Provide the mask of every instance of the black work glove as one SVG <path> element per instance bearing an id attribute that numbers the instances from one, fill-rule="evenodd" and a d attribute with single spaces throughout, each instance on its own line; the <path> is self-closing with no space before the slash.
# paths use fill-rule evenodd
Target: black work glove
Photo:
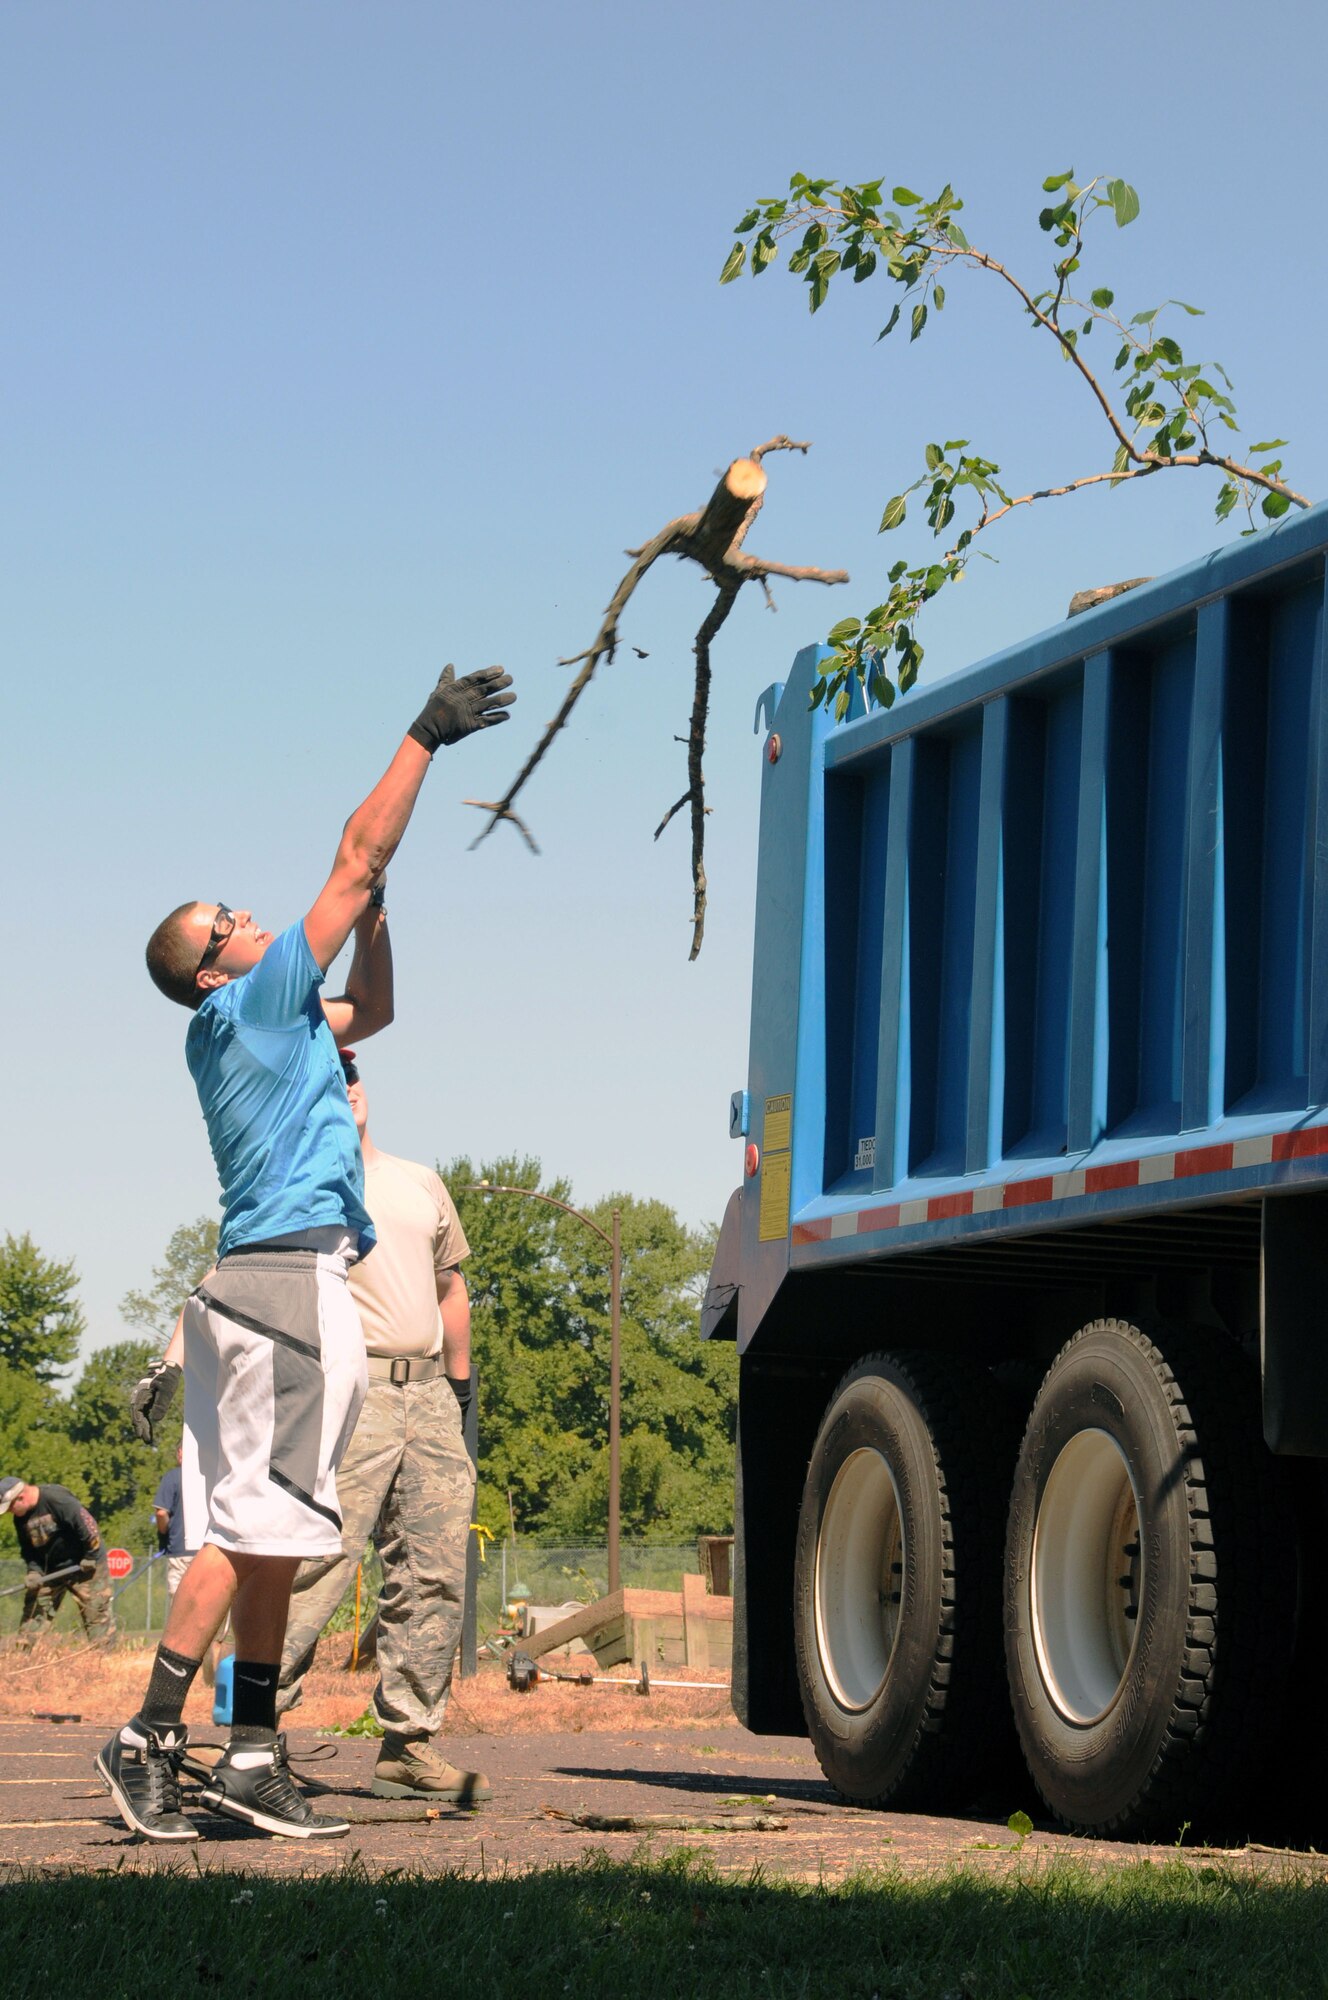
<path id="1" fill-rule="evenodd" d="M 149 1445 L 153 1445 L 155 1428 L 164 1418 L 176 1393 L 182 1374 L 182 1368 L 164 1361 L 156 1362 L 148 1373 L 135 1384 L 129 1395 L 129 1406 L 132 1423 L 139 1438 Z"/>
<path id="2" fill-rule="evenodd" d="M 89 1555 L 80 1560 L 80 1570 L 82 1575 L 89 1578 L 95 1574 L 97 1567 L 96 1557 Z"/>
<path id="3" fill-rule="evenodd" d="M 432 755 L 441 745 L 454 745 L 473 732 L 507 721 L 516 694 L 502 692 L 512 686 L 511 678 L 500 665 L 482 669 L 458 680 L 450 663 L 443 671 L 427 703 L 407 733 Z"/>
<path id="4" fill-rule="evenodd" d="M 449 1375 L 445 1377 L 459 1405 L 463 1423 L 472 1400 L 472 1388 L 469 1376 L 462 1378 L 454 1378 Z"/>

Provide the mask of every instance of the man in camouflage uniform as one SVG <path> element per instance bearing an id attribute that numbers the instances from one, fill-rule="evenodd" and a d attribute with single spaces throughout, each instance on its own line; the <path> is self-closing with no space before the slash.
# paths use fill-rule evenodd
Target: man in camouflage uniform
<path id="1" fill-rule="evenodd" d="M 18 1641 L 21 1650 L 29 1650 L 54 1620 L 67 1590 L 77 1602 L 85 1632 L 92 1643 L 106 1647 L 115 1639 L 115 1624 L 106 1558 L 96 1520 L 69 1490 L 58 1484 L 34 1485 L 12 1476 L 0 1478 L 0 1514 L 9 1512 L 14 1520 L 21 1555 L 28 1567 Z M 76 1568 L 81 1573 L 48 1584 L 47 1577 Z"/>
<path id="2" fill-rule="evenodd" d="M 353 1050 L 342 1050 L 348 1095 L 365 1156 L 365 1203 L 379 1239 L 372 1257 L 352 1266 L 348 1280 L 364 1329 L 369 1375 L 368 1395 L 336 1479 L 343 1521 L 341 1554 L 303 1563 L 294 1583 L 280 1673 L 278 1708 L 283 1714 L 296 1704 L 322 1628 L 340 1603 L 370 1537 L 384 1566 L 378 1616 L 376 1715 L 385 1732 L 372 1786 L 376 1796 L 474 1803 L 491 1792 L 485 1777 L 453 1768 L 433 1743 L 442 1726 L 461 1629 L 475 1471 L 462 1439 L 463 1414 L 470 1399 L 470 1304 L 459 1266 L 470 1250 L 449 1195 L 436 1172 L 379 1151 L 367 1133 L 367 1105 Z"/>

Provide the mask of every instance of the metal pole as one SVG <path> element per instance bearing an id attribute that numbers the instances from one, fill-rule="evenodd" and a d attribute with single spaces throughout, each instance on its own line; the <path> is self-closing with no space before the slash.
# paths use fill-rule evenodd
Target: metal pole
<path id="1" fill-rule="evenodd" d="M 479 1558 L 478 1535 L 468 1528 L 466 1543 L 464 1597 L 459 1669 L 462 1679 L 474 1677 L 478 1671 L 477 1598 Z M 471 1397 L 463 1425 L 463 1434 L 466 1450 L 474 1466 L 478 1461 L 478 1432 L 479 1376 L 477 1368 L 472 1366 L 470 1372 Z"/>
<path id="2" fill-rule="evenodd" d="M 610 1596 L 621 1588 L 620 1565 L 620 1440 L 621 1418 L 620 1339 L 621 1305 L 621 1249 L 620 1210 L 616 1205 L 612 1211 L 612 1228 L 610 1398 L 608 1537 L 608 1589 Z"/>

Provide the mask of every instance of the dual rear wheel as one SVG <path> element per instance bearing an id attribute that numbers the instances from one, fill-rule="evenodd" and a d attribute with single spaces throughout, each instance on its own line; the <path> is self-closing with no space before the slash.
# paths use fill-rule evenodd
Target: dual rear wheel
<path id="1" fill-rule="evenodd" d="M 1294 1646 L 1297 1589 L 1295 1528 L 1282 1473 L 1258 1436 L 1258 1385 L 1225 1338 L 1099 1321 L 1071 1339 L 1042 1381 L 1020 1445 L 990 1372 L 937 1355 L 870 1355 L 851 1370 L 832 1396 L 812 1454 L 798 1528 L 794 1633 L 804 1712 L 822 1769 L 848 1798 L 898 1808 L 955 1804 L 1010 1776 L 1013 1735 L 1044 1803 L 1067 1824 L 1089 1832 L 1173 1834 L 1182 1820 L 1245 1812 L 1274 1747 Z"/>

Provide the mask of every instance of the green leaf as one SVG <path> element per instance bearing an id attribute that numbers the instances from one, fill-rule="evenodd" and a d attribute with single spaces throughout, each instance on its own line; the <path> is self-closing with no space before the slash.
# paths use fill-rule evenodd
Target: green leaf
<path id="1" fill-rule="evenodd" d="M 850 640 L 856 638 L 861 628 L 860 620 L 855 617 L 850 617 L 838 622 L 831 630 L 828 635 L 827 643 L 835 647 L 842 646 Z"/>
<path id="2" fill-rule="evenodd" d="M 1107 309 L 1114 303 L 1114 294 L 1109 288 L 1095 288 L 1091 294 L 1091 303 L 1096 307 L 1103 310 Z"/>
<path id="3" fill-rule="evenodd" d="M 842 723 L 847 714 L 850 702 L 850 689 L 846 686 L 840 691 L 835 701 L 835 720 Z"/>
<path id="4" fill-rule="evenodd" d="M 1107 185 L 1107 194 L 1112 203 L 1117 227 L 1124 227 L 1135 219 L 1140 211 L 1139 197 L 1134 188 L 1122 180 L 1112 180 Z"/>
<path id="5" fill-rule="evenodd" d="M 927 318 L 927 308 L 924 302 L 914 306 L 911 321 L 910 343 L 917 339 L 925 326 Z"/>
<path id="6" fill-rule="evenodd" d="M 888 502 L 883 514 L 878 532 L 884 532 L 895 529 L 904 521 L 906 513 L 906 499 L 904 495 L 896 495 Z"/>
<path id="7" fill-rule="evenodd" d="M 873 700 L 887 709 L 892 706 L 895 696 L 894 686 L 878 667 L 874 667 L 869 677 L 868 690 Z"/>
<path id="8" fill-rule="evenodd" d="M 875 270 L 877 262 L 876 251 L 868 249 L 860 253 L 854 268 L 854 283 L 860 283 L 870 276 Z"/>
<path id="9" fill-rule="evenodd" d="M 1234 484 L 1226 483 L 1221 487 L 1215 509 L 1215 514 L 1218 521 L 1225 520 L 1235 508 L 1239 498 L 1238 490 Z"/>
<path id="10" fill-rule="evenodd" d="M 1250 448 L 1251 454 L 1255 455 L 1285 447 L 1289 441 L 1282 439 L 1254 443 Z"/>
<path id="11" fill-rule="evenodd" d="M 1125 470 L 1129 463 L 1129 453 L 1126 446 L 1122 445 L 1117 450 L 1113 459 L 1112 469 L 1113 473 L 1119 473 Z"/>
<path id="12" fill-rule="evenodd" d="M 1015 1811 L 1007 1821 L 1007 1827 L 1009 1831 L 1021 1840 L 1027 1839 L 1033 1832 L 1033 1823 L 1030 1817 L 1022 1811 Z"/>
<path id="13" fill-rule="evenodd" d="M 1261 504 L 1262 511 L 1267 518 L 1276 519 L 1288 512 L 1292 503 L 1286 494 L 1270 492 L 1265 494 Z"/>
<path id="14" fill-rule="evenodd" d="M 945 299 L 945 292 L 943 286 L 939 284 L 934 284 L 932 297 L 937 311 L 944 309 Z"/>
<path id="15" fill-rule="evenodd" d="M 891 567 L 888 573 L 888 580 L 893 586 L 907 571 L 907 562 L 902 559 Z"/>
<path id="16" fill-rule="evenodd" d="M 955 221 L 949 220 L 947 232 L 950 240 L 960 251 L 968 251 L 970 247 L 969 241 L 961 227 Z"/>
<path id="17" fill-rule="evenodd" d="M 755 240 L 752 246 L 752 266 L 754 275 L 763 270 L 778 255 L 778 246 L 772 234 L 768 230 L 762 232 Z"/>
<path id="18" fill-rule="evenodd" d="M 750 232 L 756 225 L 760 216 L 760 210 L 754 207 L 748 210 L 735 229 L 735 234 L 740 235 Z"/>
<path id="19" fill-rule="evenodd" d="M 936 470 L 943 462 L 943 453 L 940 446 L 934 443 L 930 443 L 926 446 L 925 455 L 926 463 L 929 470 Z"/>
<path id="20" fill-rule="evenodd" d="M 1070 169 L 1066 172 L 1056 175 L 1049 176 L 1042 184 L 1043 191 L 1050 193 L 1055 193 L 1072 181 L 1074 169 Z"/>
<path id="21" fill-rule="evenodd" d="M 897 206 L 904 207 L 917 206 L 921 198 L 905 186 L 896 186 L 893 190 L 892 199 Z"/>
<path id="22" fill-rule="evenodd" d="M 746 256 L 746 247 L 741 243 L 737 243 L 732 248 L 725 262 L 719 282 L 725 284 L 731 281 L 739 275 L 744 267 Z"/>
<path id="23" fill-rule="evenodd" d="M 899 321 L 902 306 L 896 304 L 886 325 L 877 336 L 878 343 L 890 334 Z"/>
<path id="24" fill-rule="evenodd" d="M 819 677 L 812 687 L 810 706 L 814 709 L 820 705 L 828 691 L 829 681 Z"/>
<path id="25" fill-rule="evenodd" d="M 1198 308 L 1179 300 L 1174 300 L 1171 302 L 1177 305 L 1190 316 L 1204 316 L 1204 309 Z"/>

